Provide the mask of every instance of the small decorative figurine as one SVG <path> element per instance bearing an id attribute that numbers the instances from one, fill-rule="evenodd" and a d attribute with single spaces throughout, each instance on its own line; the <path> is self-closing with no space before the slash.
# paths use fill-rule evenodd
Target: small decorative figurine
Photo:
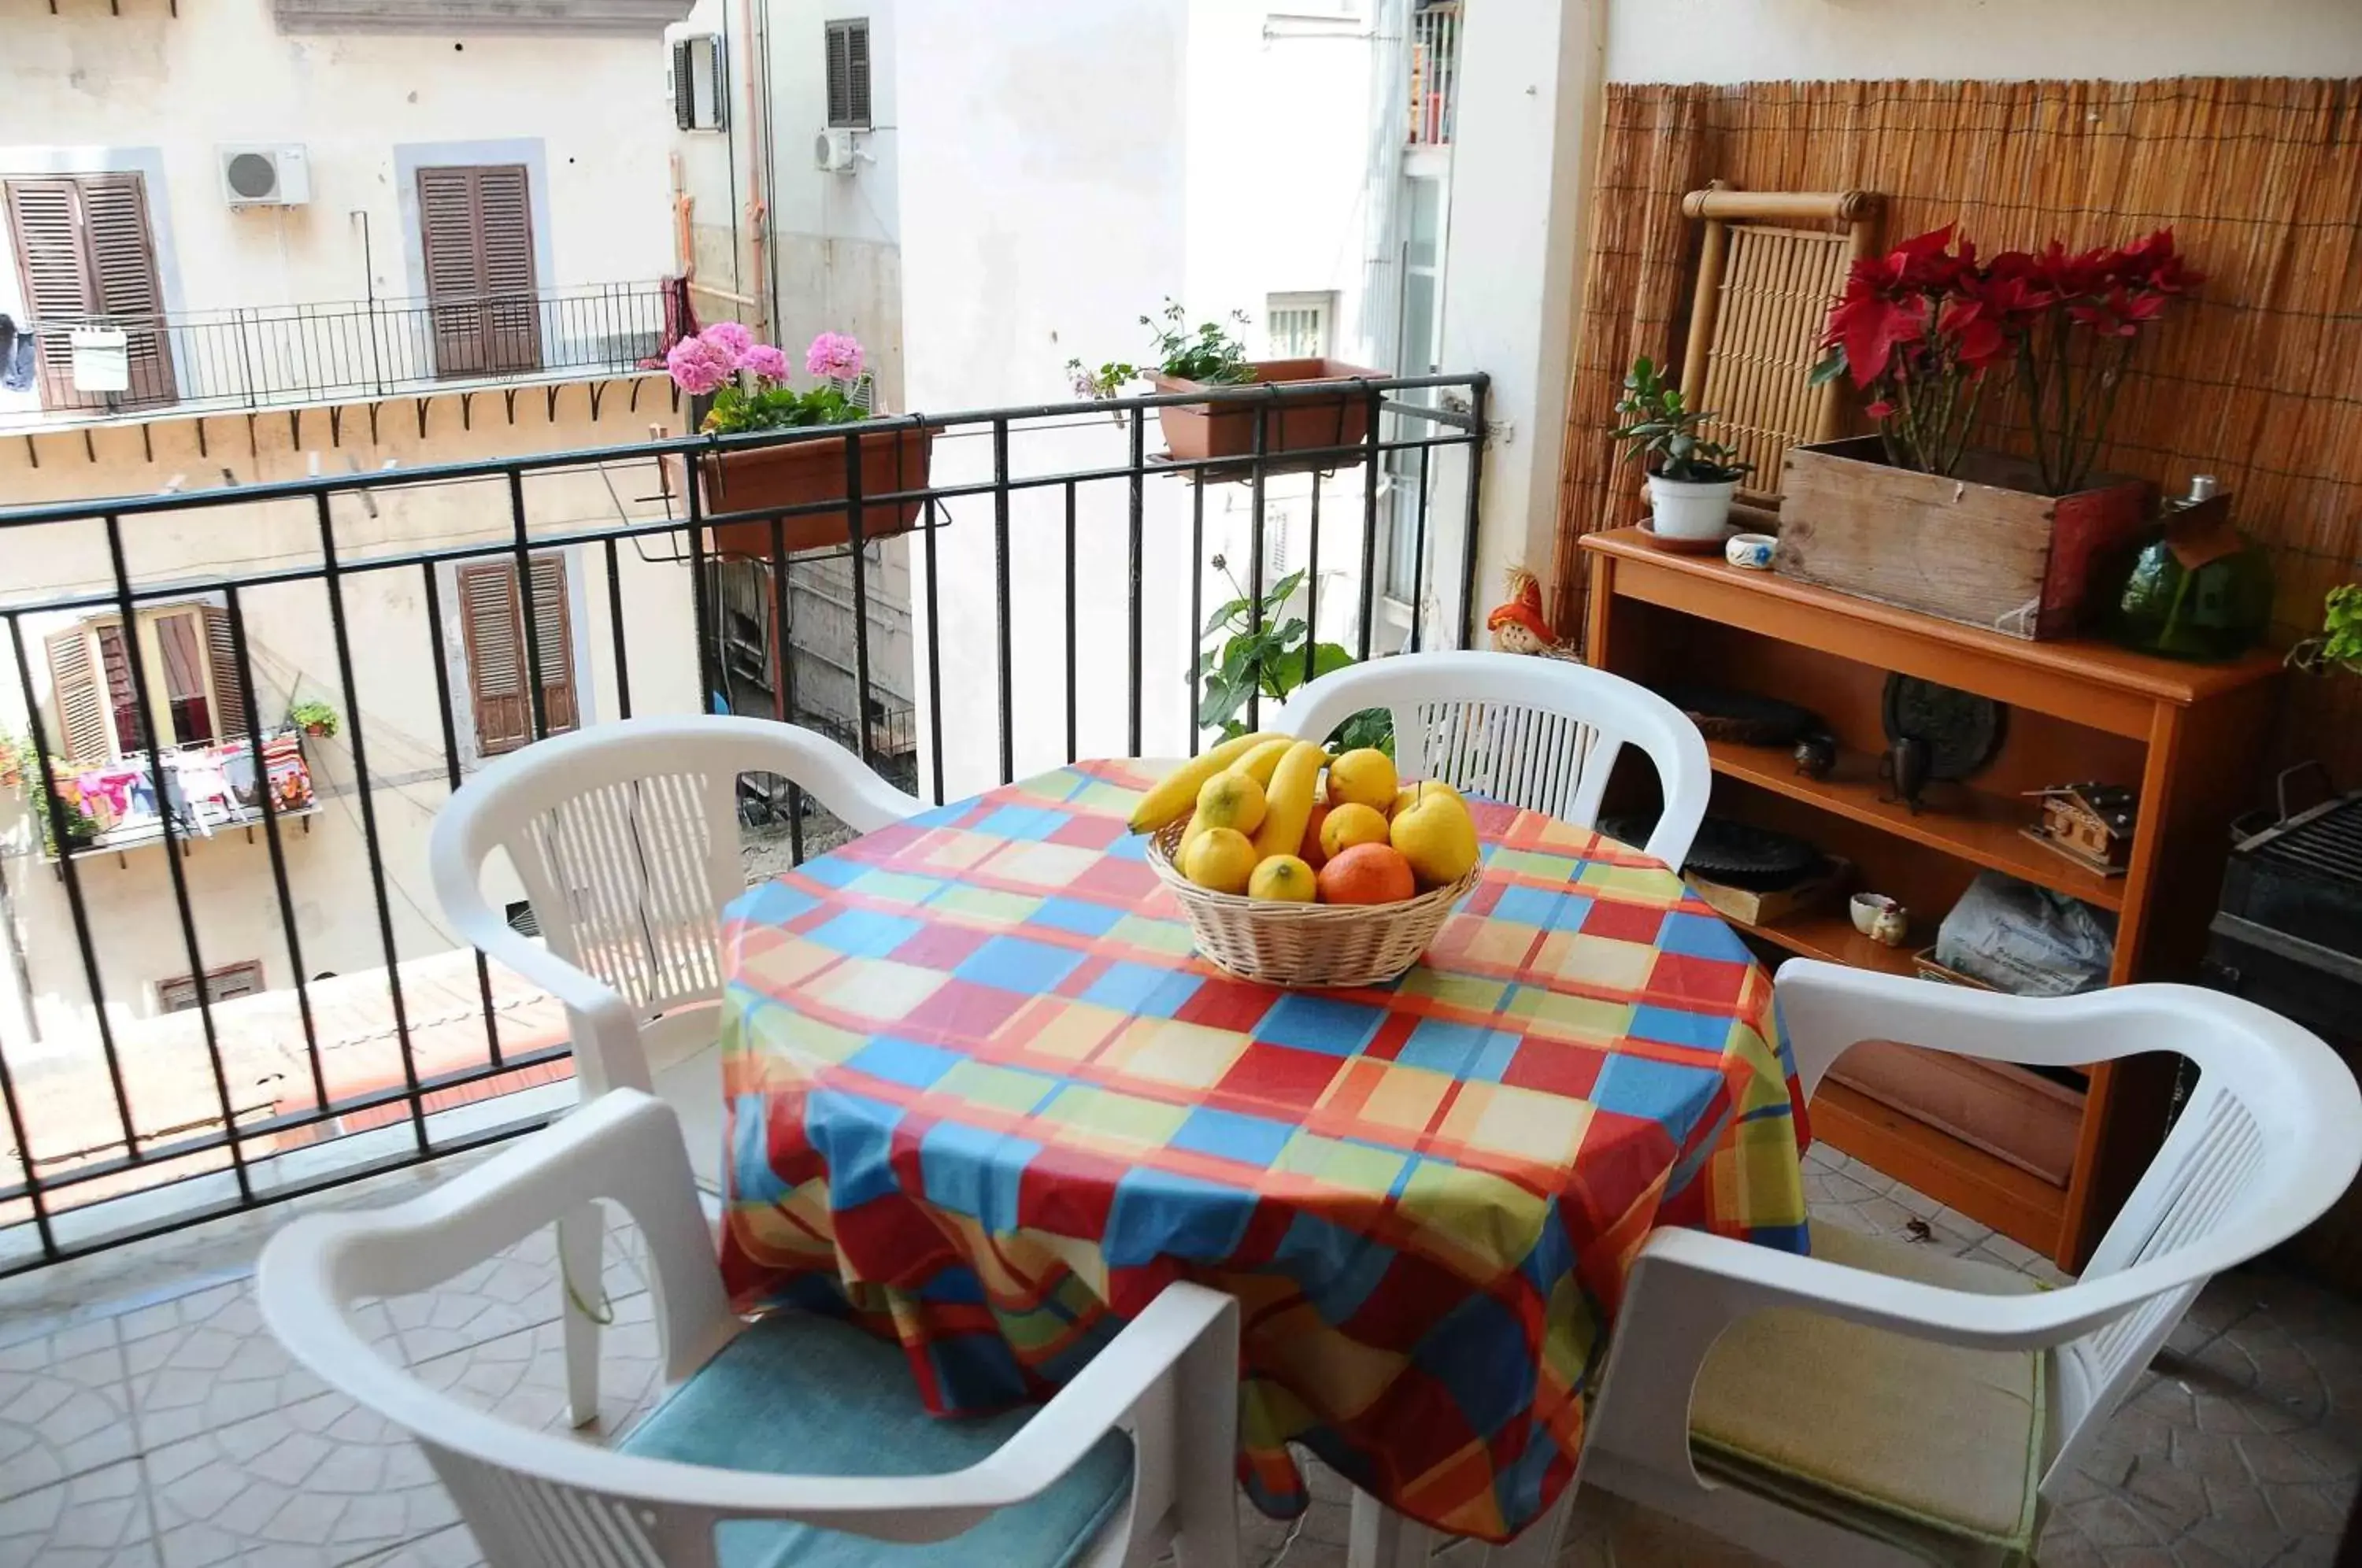
<path id="1" fill-rule="evenodd" d="M 1772 536 L 1757 533 L 1740 533 L 1725 541 L 1724 553 L 1727 564 L 1739 569 L 1769 571 L 1772 568 L 1778 539 Z"/>
<path id="2" fill-rule="evenodd" d="M 1887 946 L 1900 948 L 1907 940 L 1909 930 L 1908 911 L 1893 898 L 1871 891 L 1852 895 L 1849 911 L 1853 925 L 1860 933 Z"/>
<path id="3" fill-rule="evenodd" d="M 1893 792 L 1882 797 L 1886 801 L 1904 803 L 1915 815 L 1921 810 L 1920 796 L 1929 775 L 1930 749 L 1925 740 L 1907 734 L 1895 738 L 1881 760 L 1880 778 L 1890 785 Z"/>
<path id="4" fill-rule="evenodd" d="M 2025 829 L 2026 834 L 2070 859 L 2105 876 L 2122 875 L 2128 860 L 2138 806 L 2136 791 L 2128 787 L 2086 782 L 2067 784 L 2026 792 L 2041 801 L 2041 821 Z"/>
<path id="5" fill-rule="evenodd" d="M 1540 587 L 1533 574 L 1521 566 L 1513 566 L 1507 572 L 1508 601 L 1491 611 L 1485 622 L 1494 650 L 1582 662 L 1573 644 L 1559 638 L 1543 614 Z"/>
<path id="6" fill-rule="evenodd" d="M 1793 754 L 1797 774 L 1812 779 L 1825 778 L 1833 769 L 1838 753 L 1835 737 L 1823 731 L 1807 734 L 1796 743 Z"/>

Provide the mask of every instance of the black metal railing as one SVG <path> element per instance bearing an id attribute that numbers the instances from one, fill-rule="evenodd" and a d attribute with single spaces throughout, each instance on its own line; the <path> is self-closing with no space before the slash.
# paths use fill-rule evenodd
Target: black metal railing
<path id="1" fill-rule="evenodd" d="M 0 1162 L 0 1275 L 474 1147 L 540 1124 L 568 1097 L 565 1028 L 555 1006 L 453 943 L 436 917 L 423 856 L 433 811 L 501 738 L 502 671 L 528 671 L 529 743 L 556 725 L 729 706 L 819 725 L 936 801 L 1087 753 L 1193 753 L 1215 726 L 1202 711 L 1213 557 L 1245 573 L 1248 630 L 1301 618 L 1303 669 L 1247 690 L 1241 722 L 1258 723 L 1268 694 L 1308 676 L 1324 635 L 1361 659 L 1468 637 L 1486 382 L 1482 374 L 1266 387 L 872 420 L 850 425 L 638 445 L 0 511 L 0 547 L 15 564 L 0 608 L 19 721 L 17 807 L 0 793 L 0 929 L 20 1007 L 0 1006 L 0 1098 L 11 1146 Z M 266 736 L 300 719 L 315 812 L 300 834 L 269 787 L 208 825 L 166 805 L 150 848 L 50 857 L 42 844 L 68 842 L 94 757 L 68 754 L 114 732 L 111 712 L 169 745 L 191 724 Z M 826 561 L 851 596 L 833 661 L 852 670 L 852 712 L 822 712 L 795 688 L 796 570 Z M 817 498 L 722 508 L 714 465 L 788 447 L 823 454 Z M 1253 416 L 1246 453 L 1176 460 L 1151 447 L 1161 409 L 1209 401 Z M 815 851 L 829 823 L 797 791 L 742 791 L 750 826 L 784 821 L 788 861 Z M 1305 449 L 1289 409 L 1319 398 L 1360 415 L 1352 443 Z M 201 661 L 139 629 L 193 602 L 213 634 Z M 917 432 L 931 459 L 888 489 L 864 453 Z M 1381 550 L 1407 535 L 1424 602 L 1388 603 Z M 1282 602 L 1274 592 L 1282 527 L 1301 537 L 1302 576 Z M 797 552 L 794 527 L 811 516 L 843 516 L 841 543 Z M 129 756 L 167 803 L 159 748 Z M 881 618 L 870 604 L 908 575 L 910 602 Z M 879 636 L 907 611 L 907 650 Z M 152 1015 L 167 990 L 190 1011 Z"/>
<path id="2" fill-rule="evenodd" d="M 46 315 L 36 321 L 37 382 L 42 412 L 83 414 L 172 409 L 193 414 L 426 392 L 460 381 L 585 374 L 622 374 L 656 365 L 667 344 L 667 304 L 676 283 L 651 280 L 476 297 L 395 298 L 171 313 L 154 316 Z M 85 366 L 77 370 L 76 333 L 85 336 Z"/>

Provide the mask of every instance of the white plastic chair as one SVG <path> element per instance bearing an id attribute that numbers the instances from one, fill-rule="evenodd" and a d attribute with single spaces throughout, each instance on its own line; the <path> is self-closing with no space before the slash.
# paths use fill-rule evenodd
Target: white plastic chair
<path id="1" fill-rule="evenodd" d="M 1973 1057 L 2058 1067 L 2161 1050 L 2190 1057 L 2202 1074 L 2173 1130 L 2077 1283 L 2047 1292 L 2014 1272 L 1819 1226 L 1809 1258 L 1689 1230 L 1660 1229 L 1643 1245 L 1628 1281 L 1581 1463 L 1580 1479 L 1698 1524 L 1776 1561 L 1799 1565 L 2028 1562 L 2045 1496 L 2055 1495 L 2208 1278 L 2290 1238 L 2344 1193 L 2362 1162 L 2362 1095 L 2335 1054 L 2303 1029 L 2238 999 L 2188 987 L 2147 984 L 2056 999 L 2022 999 L 1797 959 L 1781 968 L 1774 985 L 1806 1096 L 1848 1046 L 1887 1039 Z M 1833 1387 L 1856 1397 L 1833 1408 Z"/>
<path id="2" fill-rule="evenodd" d="M 620 1086 L 661 1093 L 690 1126 L 700 1183 L 719 1192 L 723 1110 L 717 1033 L 720 996 L 719 911 L 747 887 L 741 854 L 736 788 L 742 773 L 773 774 L 791 779 L 856 832 L 869 832 L 916 812 L 922 802 L 888 784 L 832 739 L 792 725 L 730 715 L 624 720 L 549 738 L 500 758 L 470 778 L 438 813 L 427 851 L 437 900 L 458 935 L 555 998 L 568 1010 L 577 1079 L 586 1099 Z M 597 1413 L 597 1321 L 577 1292 L 568 1291 L 563 1316 L 570 1402 L 578 1423 Z M 524 887 L 542 940 L 514 931 L 481 889 L 484 866 L 500 849 Z M 585 1237 L 575 1216 L 559 1222 L 558 1253 L 568 1278 L 594 1282 L 595 1230 Z"/>
<path id="3" fill-rule="evenodd" d="M 996 1444 L 1011 1416 L 986 1428 L 927 1416 L 901 1353 L 850 1326 L 789 1311 L 746 1325 L 730 1313 L 675 1115 L 658 1099 L 620 1088 L 422 1197 L 389 1209 L 304 1216 L 275 1234 L 261 1258 L 258 1296 L 266 1322 L 293 1357 L 331 1386 L 416 1439 L 494 1568 L 744 1568 L 913 1560 L 882 1543 L 953 1542 L 915 1561 L 942 1565 L 968 1561 L 1142 1568 L 1171 1544 L 1185 1568 L 1237 1568 L 1233 1481 L 1238 1314 L 1231 1297 L 1184 1282 L 1169 1286 L 1052 1399 Z M 618 1203 L 641 1228 L 652 1267 L 668 1401 L 612 1450 L 522 1428 L 451 1398 L 373 1352 L 347 1317 L 356 1300 L 424 1290 L 596 1198 Z M 880 1463 L 834 1474 L 829 1463 L 868 1455 Z"/>
<path id="4" fill-rule="evenodd" d="M 924 803 L 885 782 L 834 740 L 795 726 L 735 716 L 694 716 L 626 720 L 552 737 L 498 759 L 468 779 L 437 816 L 428 853 L 436 898 L 458 933 L 567 1006 L 585 1098 L 613 1087 L 662 1088 L 697 1130 L 700 1110 L 720 1110 L 715 1030 L 720 995 L 719 911 L 748 885 L 740 853 L 737 783 L 742 773 L 776 774 L 799 785 L 858 834 L 914 814 Z M 541 934 L 538 942 L 516 932 L 481 889 L 484 865 L 497 848 L 521 878 Z"/>
<path id="5" fill-rule="evenodd" d="M 1347 717 L 1367 708 L 1386 708 L 1393 713 L 1396 761 L 1403 777 L 1433 778 L 1586 828 L 1595 825 L 1603 794 L 1621 746 L 1637 745 L 1655 765 L 1665 806 L 1643 850 L 1675 869 L 1685 860 L 1707 803 L 1711 784 L 1709 756 L 1694 723 L 1664 698 L 1624 678 L 1571 662 L 1494 652 L 1472 651 L 1400 655 L 1353 665 L 1307 683 L 1288 699 L 1275 727 L 1305 738 L 1324 739 Z"/>

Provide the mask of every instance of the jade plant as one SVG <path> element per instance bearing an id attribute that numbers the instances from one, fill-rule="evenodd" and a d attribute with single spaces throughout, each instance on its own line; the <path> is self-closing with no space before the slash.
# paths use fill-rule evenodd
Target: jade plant
<path id="1" fill-rule="evenodd" d="M 2292 667 L 2315 674 L 2339 669 L 2362 676 L 2362 584 L 2347 584 L 2330 589 L 2325 599 L 2322 634 L 2297 643 L 2290 650 L 2288 661 Z"/>

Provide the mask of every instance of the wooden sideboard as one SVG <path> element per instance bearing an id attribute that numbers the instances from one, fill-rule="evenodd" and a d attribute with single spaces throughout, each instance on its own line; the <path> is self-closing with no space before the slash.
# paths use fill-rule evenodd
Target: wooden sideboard
<path id="1" fill-rule="evenodd" d="M 2217 900 L 2230 818 L 2250 804 L 2277 695 L 2278 659 L 2267 650 L 2226 665 L 2183 665 L 2088 641 L 2025 642 L 1701 557 L 1665 553 L 1628 528 L 1584 537 L 1590 563 L 1586 658 L 1650 685 L 1686 681 L 1759 692 L 1802 704 L 1822 717 L 1841 745 L 1837 767 L 1818 780 L 1798 774 L 1787 749 L 1711 741 L 1715 812 L 1798 834 L 1855 865 L 1854 887 L 1896 896 L 1913 911 L 1911 942 L 1891 949 L 1855 933 L 1843 901 L 1772 924 L 1740 928 L 1770 957 L 1794 954 L 1904 974 L 1974 875 L 1989 868 L 2067 894 L 2115 915 L 2117 929 L 2111 983 L 2192 977 Z M 2156 1149 L 2169 1098 L 2176 1059 L 2157 1054 L 2092 1065 L 2064 1088 L 2074 1148 L 2063 1185 L 1838 1081 L 1824 1084 L 1811 1109 L 1815 1135 L 2074 1270 L 2080 1268 Z M 1929 785 L 1919 813 L 1886 800 L 1877 775 L 1884 683 L 1890 671 L 1941 682 L 2006 704 L 2004 736 L 1992 761 L 1967 781 Z M 2138 786 L 2140 808 L 2125 874 L 2106 878 L 2024 837 L 2036 812 L 2023 790 L 2082 779 Z"/>

